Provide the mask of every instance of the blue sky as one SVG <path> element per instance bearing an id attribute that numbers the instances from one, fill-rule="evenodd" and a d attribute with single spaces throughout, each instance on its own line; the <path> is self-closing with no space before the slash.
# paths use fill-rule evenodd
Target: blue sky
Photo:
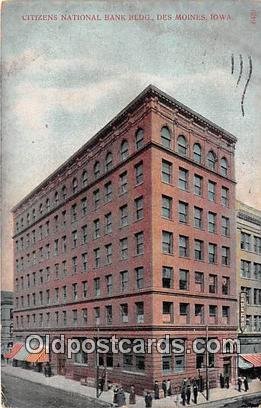
<path id="1" fill-rule="evenodd" d="M 258 107 L 260 103 L 260 21 L 253 25 L 250 20 L 250 10 L 256 10 L 260 17 L 261 6 L 259 2 L 223 1 L 130 1 L 45 1 L 7 1 L 2 4 L 3 90 L 3 244 L 3 286 L 11 288 L 12 260 L 11 223 L 10 208 L 54 170 L 150 83 L 157 86 L 191 108 L 234 134 L 238 139 L 236 156 L 237 196 L 248 204 L 261 208 L 260 198 L 261 116 Z M 98 14 L 102 21 L 61 21 L 61 14 Z M 248 74 L 248 56 L 253 60 L 253 72 L 245 98 L 245 117 L 241 115 L 240 102 Z M 177 21 L 174 16 L 179 13 L 205 15 L 206 21 Z M 41 21 L 23 20 L 24 15 L 57 14 L 57 21 Z M 123 14 L 127 19 L 122 22 L 104 21 L 104 14 Z M 230 14 L 232 20 L 222 21 L 210 20 L 210 13 Z M 128 16 L 135 14 L 150 15 L 151 21 L 128 21 Z M 239 73 L 239 54 L 243 57 L 243 72 L 240 84 L 236 86 Z M 173 16 L 170 21 L 157 21 L 157 15 L 167 14 Z M 235 57 L 235 71 L 231 76 L 231 53 Z"/>

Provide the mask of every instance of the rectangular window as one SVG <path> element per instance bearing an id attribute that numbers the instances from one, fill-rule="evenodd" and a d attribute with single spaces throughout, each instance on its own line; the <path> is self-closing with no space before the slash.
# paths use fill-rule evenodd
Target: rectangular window
<path id="1" fill-rule="evenodd" d="M 105 215 L 105 234 L 110 234 L 112 231 L 112 215 L 113 214 L 109 213 Z"/>
<path id="2" fill-rule="evenodd" d="M 187 303 L 180 303 L 180 315 L 188 316 L 189 314 L 189 304 Z"/>
<path id="3" fill-rule="evenodd" d="M 94 310 L 94 317 L 96 326 L 98 326 L 100 323 L 100 307 L 95 307 Z"/>
<path id="4" fill-rule="evenodd" d="M 188 204 L 180 201 L 179 204 L 179 222 L 183 223 L 187 223 L 188 221 Z"/>
<path id="5" fill-rule="evenodd" d="M 82 268 L 83 272 L 87 272 L 88 270 L 88 262 L 87 253 L 83 253 L 82 256 Z"/>
<path id="6" fill-rule="evenodd" d="M 75 222 L 77 219 L 77 204 L 73 204 L 75 205 L 72 205 L 71 210 L 71 222 Z"/>
<path id="7" fill-rule="evenodd" d="M 229 306 L 222 306 L 222 317 L 225 318 L 229 318 Z"/>
<path id="8" fill-rule="evenodd" d="M 87 201 L 86 197 L 81 200 L 82 216 L 85 216 L 87 213 Z"/>
<path id="9" fill-rule="evenodd" d="M 136 285 L 137 289 L 142 289 L 144 286 L 144 269 L 143 267 L 139 267 L 135 269 L 136 275 Z"/>
<path id="10" fill-rule="evenodd" d="M 65 311 L 63 311 L 63 325 L 66 326 L 67 326 L 67 312 Z"/>
<path id="11" fill-rule="evenodd" d="M 178 185 L 180 189 L 184 190 L 188 190 L 188 174 L 189 174 L 188 170 L 182 169 L 184 168 L 179 168 L 179 176 Z"/>
<path id="12" fill-rule="evenodd" d="M 135 302 L 136 308 L 136 318 L 137 323 L 144 323 L 144 303 L 142 302 L 137 302 L 136 304 Z"/>
<path id="13" fill-rule="evenodd" d="M 113 319 L 112 312 L 112 305 L 107 305 L 106 307 L 105 305 L 106 313 L 106 323 L 108 324 L 112 324 L 112 317 Z"/>
<path id="14" fill-rule="evenodd" d="M 217 293 L 217 276 L 212 274 L 210 274 L 209 277 L 209 293 Z"/>
<path id="15" fill-rule="evenodd" d="M 87 298 L 88 289 L 87 285 L 87 281 L 83 281 L 82 284 L 82 294 L 84 299 Z"/>
<path id="16" fill-rule="evenodd" d="M 185 371 L 185 355 L 175 355 L 174 358 L 174 369 L 175 373 L 180 373 Z"/>
<path id="17" fill-rule="evenodd" d="M 54 301 L 55 303 L 59 303 L 59 288 L 55 288 L 55 294 Z"/>
<path id="18" fill-rule="evenodd" d="M 251 278 L 251 262 L 249 261 L 241 260 L 240 270 L 240 274 L 242 278 Z"/>
<path id="19" fill-rule="evenodd" d="M 141 184 L 143 181 L 143 163 L 141 162 L 136 165 L 135 166 L 135 175 L 136 185 Z"/>
<path id="20" fill-rule="evenodd" d="M 112 275 L 107 275 L 106 278 L 106 283 L 107 293 L 108 295 L 112 295 Z"/>
<path id="21" fill-rule="evenodd" d="M 162 252 L 166 254 L 173 254 L 173 233 L 171 232 L 166 231 L 162 231 Z"/>
<path id="22" fill-rule="evenodd" d="M 77 310 L 72 310 L 72 320 L 73 326 L 76 326 L 78 322 Z"/>
<path id="23" fill-rule="evenodd" d="M 162 287 L 165 288 L 172 288 L 173 286 L 173 268 L 171 267 L 163 266 L 162 271 Z"/>
<path id="24" fill-rule="evenodd" d="M 230 291 L 230 278 L 228 277 L 223 276 L 222 279 L 222 295 L 229 295 Z"/>
<path id="25" fill-rule="evenodd" d="M 120 272 L 121 289 L 122 292 L 125 292 L 128 288 L 128 279 L 129 281 L 128 275 L 128 271 L 124 271 Z"/>
<path id="26" fill-rule="evenodd" d="M 82 232 L 82 244 L 86 244 L 87 242 L 88 237 L 87 232 L 87 225 L 83 225 L 85 226 L 82 226 L 81 230 Z"/>
<path id="27" fill-rule="evenodd" d="M 120 227 L 124 227 L 128 225 L 128 207 L 129 206 L 125 205 L 121 207 L 120 208 Z"/>
<path id="28" fill-rule="evenodd" d="M 76 257 L 72 257 L 72 273 L 77 273 L 77 257 L 75 256 Z"/>
<path id="29" fill-rule="evenodd" d="M 162 309 L 163 321 L 164 323 L 168 323 L 173 322 L 173 304 L 174 303 L 170 302 L 163 301 L 162 304 Z"/>
<path id="30" fill-rule="evenodd" d="M 180 269 L 179 272 L 179 289 L 184 290 L 188 290 L 189 288 L 189 272 L 186 270 Z"/>
<path id="31" fill-rule="evenodd" d="M 208 251 L 209 263 L 213 263 L 212 264 L 217 262 L 217 245 L 215 244 L 209 243 L 208 247 Z"/>
<path id="32" fill-rule="evenodd" d="M 143 198 L 142 196 L 138 198 L 137 198 L 134 200 L 135 204 L 135 216 L 136 220 L 139 220 L 143 218 L 144 217 L 143 204 Z"/>
<path id="33" fill-rule="evenodd" d="M 230 227 L 229 222 L 229 218 L 222 216 L 222 222 L 221 229 L 222 235 L 227 236 L 229 236 L 229 231 Z"/>
<path id="34" fill-rule="evenodd" d="M 199 240 L 194 240 L 195 247 L 194 251 L 195 259 L 198 260 L 202 260 L 204 259 L 203 246 L 203 241 Z"/>
<path id="35" fill-rule="evenodd" d="M 72 247 L 75 248 L 77 247 L 77 232 L 76 230 L 72 232 Z"/>
<path id="36" fill-rule="evenodd" d="M 64 261 L 62 262 L 63 270 L 63 276 L 66 276 L 67 274 L 66 261 Z"/>
<path id="37" fill-rule="evenodd" d="M 119 193 L 122 194 L 126 193 L 128 190 L 128 175 L 126 170 L 124 173 L 120 174 L 119 179 Z"/>
<path id="38" fill-rule="evenodd" d="M 107 184 L 106 182 L 104 189 L 105 187 L 104 200 L 106 202 L 108 202 L 112 200 L 112 182 L 108 182 Z"/>
<path id="39" fill-rule="evenodd" d="M 195 316 L 200 317 L 200 322 L 202 323 L 204 319 L 204 305 L 200 304 L 195 304 Z"/>
<path id="40" fill-rule="evenodd" d="M 261 289 L 254 288 L 253 299 L 253 304 L 259 306 L 261 305 Z"/>
<path id="41" fill-rule="evenodd" d="M 77 301 L 78 297 L 77 288 L 77 283 L 73 283 L 75 284 L 72 284 L 72 297 L 73 301 Z"/>
<path id="42" fill-rule="evenodd" d="M 209 305 L 209 316 L 213 317 L 217 317 L 217 306 L 215 305 Z"/>
<path id="43" fill-rule="evenodd" d="M 208 231 L 212 233 L 215 233 L 216 231 L 216 214 L 211 212 L 208 212 Z"/>
<path id="44" fill-rule="evenodd" d="M 229 189 L 225 187 L 222 187 L 221 192 L 221 202 L 224 207 L 228 207 L 229 205 Z"/>
<path id="45" fill-rule="evenodd" d="M 189 255 L 189 238 L 185 236 L 181 236 L 180 234 L 179 239 L 179 256 L 184 257 L 188 257 Z"/>
<path id="46" fill-rule="evenodd" d="M 121 304 L 120 307 L 121 315 L 121 319 L 123 323 L 127 323 L 128 321 L 128 305 L 126 302 L 125 304 Z"/>
<path id="47" fill-rule="evenodd" d="M 93 200 L 94 208 L 95 210 L 99 208 L 100 204 L 100 190 L 98 189 L 94 191 L 93 194 Z"/>
<path id="48" fill-rule="evenodd" d="M 144 254 L 144 236 L 143 232 L 140 232 L 135 234 L 135 241 L 136 255 L 140 255 Z"/>
<path id="49" fill-rule="evenodd" d="M 172 180 L 172 163 L 169 162 L 165 160 L 162 160 L 162 181 L 166 183 L 171 184 Z"/>
<path id="50" fill-rule="evenodd" d="M 93 227 L 94 229 L 93 234 L 93 238 L 96 239 L 100 237 L 100 221 L 101 220 L 97 219 L 93 221 Z"/>
<path id="51" fill-rule="evenodd" d="M 230 248 L 223 246 L 222 247 L 222 265 L 228 266 L 230 263 Z"/>
<path id="52" fill-rule="evenodd" d="M 106 264 L 109 265 L 112 263 L 112 244 L 109 244 L 105 246 L 106 256 Z"/>
<path id="53" fill-rule="evenodd" d="M 123 260 L 128 259 L 128 238 L 124 238 L 120 240 L 120 259 Z"/>
<path id="54" fill-rule="evenodd" d="M 96 248 L 95 250 L 94 248 L 94 265 L 96 268 L 100 267 L 100 248 Z"/>
<path id="55" fill-rule="evenodd" d="M 208 184 L 208 199 L 211 201 L 215 201 L 216 197 L 216 183 L 215 183 L 211 181 L 209 181 Z"/>
<path id="56" fill-rule="evenodd" d="M 94 291 L 95 297 L 99 297 L 100 295 L 100 278 L 95 278 L 94 281 Z"/>
<path id="57" fill-rule="evenodd" d="M 251 235 L 243 232 L 241 232 L 241 249 L 243 250 L 250 251 L 251 249 Z"/>
<path id="58" fill-rule="evenodd" d="M 202 209 L 198 207 L 194 207 L 194 226 L 197 228 L 201 229 L 203 228 L 203 224 L 202 219 L 203 211 Z"/>
<path id="59" fill-rule="evenodd" d="M 169 219 L 173 218 L 172 217 L 172 198 L 164 195 L 162 195 L 162 217 Z"/>
<path id="60" fill-rule="evenodd" d="M 254 279 L 261 281 L 261 264 L 257 263 L 254 263 Z"/>
<path id="61" fill-rule="evenodd" d="M 84 308 L 82 310 L 82 320 L 83 324 L 87 324 L 88 320 L 88 315 L 87 310 L 88 309 Z"/>
<path id="62" fill-rule="evenodd" d="M 254 236 L 254 248 L 253 248 L 255 253 L 260 254 L 261 254 L 261 237 Z"/>

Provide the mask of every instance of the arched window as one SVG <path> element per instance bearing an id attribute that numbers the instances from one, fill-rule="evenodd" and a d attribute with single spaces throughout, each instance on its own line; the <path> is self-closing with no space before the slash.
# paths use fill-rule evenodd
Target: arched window
<path id="1" fill-rule="evenodd" d="M 62 197 L 64 201 L 67 197 L 67 191 L 66 186 L 63 186 L 62 189 Z"/>
<path id="2" fill-rule="evenodd" d="M 49 211 L 50 209 L 50 201 L 48 197 L 46 200 L 46 210 Z"/>
<path id="3" fill-rule="evenodd" d="M 125 141 L 122 141 L 120 150 L 121 160 L 123 160 L 127 159 L 129 155 L 128 144 L 127 140 L 123 140 Z"/>
<path id="4" fill-rule="evenodd" d="M 99 161 L 96 161 L 94 165 L 94 176 L 96 180 L 100 175 L 100 165 Z"/>
<path id="5" fill-rule="evenodd" d="M 199 143 L 195 143 L 193 149 L 193 155 L 194 161 L 196 161 L 198 163 L 202 162 L 201 161 L 201 145 Z"/>
<path id="6" fill-rule="evenodd" d="M 27 213 L 27 225 L 29 225 L 30 221 L 30 213 Z"/>
<path id="7" fill-rule="evenodd" d="M 169 130 L 168 127 L 164 126 L 163 128 L 162 126 L 161 133 L 161 141 L 162 145 L 168 148 L 172 147 L 171 146 L 171 135 Z"/>
<path id="8" fill-rule="evenodd" d="M 82 173 L 82 185 L 83 187 L 87 186 L 88 181 L 88 177 L 87 172 L 85 169 Z"/>
<path id="9" fill-rule="evenodd" d="M 54 195 L 54 199 L 55 205 L 58 205 L 59 201 L 59 195 L 57 191 L 56 191 Z"/>
<path id="10" fill-rule="evenodd" d="M 222 158 L 221 161 L 221 173 L 223 176 L 227 176 L 228 172 L 228 163 L 226 158 Z"/>
<path id="11" fill-rule="evenodd" d="M 215 170 L 216 164 L 216 157 L 213 151 L 209 151 L 207 157 L 207 165 L 211 170 Z"/>
<path id="12" fill-rule="evenodd" d="M 40 203 L 39 208 L 39 212 L 41 215 L 43 211 L 43 207 L 42 203 Z"/>
<path id="13" fill-rule="evenodd" d="M 35 214 L 35 209 L 33 209 L 32 212 L 32 219 L 34 223 L 36 217 Z"/>
<path id="14" fill-rule="evenodd" d="M 187 142 L 186 138 L 182 135 L 181 134 L 178 138 L 178 153 L 183 155 L 186 156 L 187 154 Z"/>
<path id="15" fill-rule="evenodd" d="M 108 152 L 106 156 L 105 163 L 105 170 L 108 171 L 112 169 L 113 161 L 113 157 L 111 152 Z"/>
<path id="16" fill-rule="evenodd" d="M 75 177 L 72 182 L 72 190 L 74 194 L 77 190 L 78 186 L 78 182 L 76 177 Z"/>
<path id="17" fill-rule="evenodd" d="M 143 129 L 139 129 L 136 133 L 135 137 L 136 147 L 137 150 L 143 147 L 144 141 L 144 133 Z"/>

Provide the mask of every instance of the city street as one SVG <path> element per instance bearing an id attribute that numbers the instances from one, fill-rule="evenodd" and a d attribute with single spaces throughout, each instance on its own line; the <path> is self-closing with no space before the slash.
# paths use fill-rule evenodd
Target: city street
<path id="1" fill-rule="evenodd" d="M 80 408 L 95 408 L 105 407 L 110 406 L 104 402 L 95 400 L 94 399 L 46 386 L 34 383 L 2 373 L 2 383 L 5 387 L 7 392 L 8 407 L 13 408 Z"/>

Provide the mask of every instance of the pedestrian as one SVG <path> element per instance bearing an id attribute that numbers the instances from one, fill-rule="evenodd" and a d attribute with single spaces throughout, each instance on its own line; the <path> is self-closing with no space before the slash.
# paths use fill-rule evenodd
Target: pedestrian
<path id="1" fill-rule="evenodd" d="M 193 388 L 194 403 L 197 404 L 198 392 L 198 386 L 196 381 L 194 381 Z"/>
<path id="2" fill-rule="evenodd" d="M 132 405 L 136 404 L 136 399 L 135 388 L 133 384 L 130 388 L 129 401 L 129 403 L 130 405 L 134 404 Z"/>
<path id="3" fill-rule="evenodd" d="M 171 383 L 170 379 L 168 379 L 166 385 L 167 396 L 171 396 Z"/>
<path id="4" fill-rule="evenodd" d="M 190 405 L 191 393 L 191 387 L 189 382 L 186 387 L 186 401 L 188 405 Z"/>
<path id="5" fill-rule="evenodd" d="M 166 398 L 167 394 L 167 387 L 166 380 L 163 380 L 162 385 L 163 392 L 164 394 L 164 398 Z"/>
<path id="6" fill-rule="evenodd" d="M 44 374 L 46 378 L 47 375 L 47 366 L 45 364 L 44 369 Z"/>
<path id="7" fill-rule="evenodd" d="M 181 391 L 181 393 L 182 405 L 185 406 L 186 402 L 186 389 L 184 385 L 183 384 Z"/>
<path id="8" fill-rule="evenodd" d="M 226 375 L 225 380 L 226 387 L 228 390 L 229 386 L 229 382 L 230 378 L 229 380 L 229 375 Z"/>
<path id="9" fill-rule="evenodd" d="M 117 400 L 118 407 L 122 407 L 126 405 L 126 399 L 124 391 L 122 387 L 119 390 Z"/>
<path id="10" fill-rule="evenodd" d="M 242 379 L 239 375 L 238 380 L 238 391 L 241 392 L 242 383 Z"/>
<path id="11" fill-rule="evenodd" d="M 245 391 L 246 393 L 249 389 L 249 386 L 247 377 L 244 377 L 244 385 Z"/>
<path id="12" fill-rule="evenodd" d="M 198 381 L 199 385 L 199 391 L 202 392 L 203 392 L 204 384 L 203 383 L 203 379 L 202 375 L 199 375 Z"/>
<path id="13" fill-rule="evenodd" d="M 148 408 L 152 407 L 152 395 L 148 392 L 147 392 L 144 398 L 145 400 L 145 407 Z"/>
<path id="14" fill-rule="evenodd" d="M 118 394 L 119 390 L 118 385 L 115 385 L 114 389 L 113 390 L 113 404 L 118 405 Z"/>
<path id="15" fill-rule="evenodd" d="M 154 397 L 155 399 L 159 399 L 159 385 L 157 380 L 155 380 L 154 387 Z"/>
<path id="16" fill-rule="evenodd" d="M 222 388 L 223 390 L 225 383 L 224 375 L 221 373 L 220 374 L 220 388 Z"/>

